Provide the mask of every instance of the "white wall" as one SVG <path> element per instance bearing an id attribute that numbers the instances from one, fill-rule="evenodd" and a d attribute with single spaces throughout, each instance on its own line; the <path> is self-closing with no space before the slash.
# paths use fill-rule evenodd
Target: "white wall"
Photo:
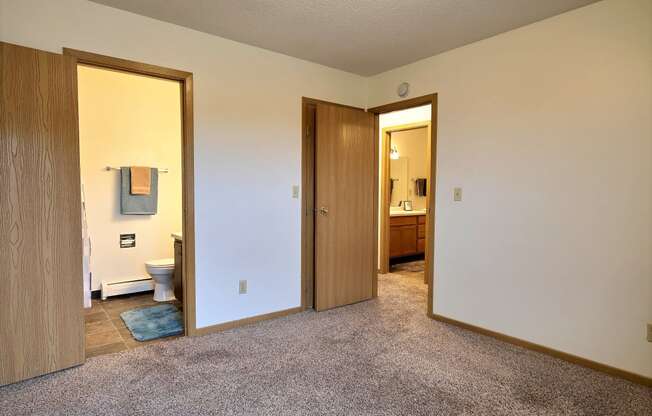
<path id="1" fill-rule="evenodd" d="M 174 257 L 174 241 L 170 234 L 181 230 L 182 219 L 181 168 L 182 125 L 180 82 L 79 65 L 78 74 L 81 179 L 84 187 L 86 213 L 92 246 L 90 269 L 92 273 L 92 290 L 100 289 L 100 283 L 132 278 L 148 277 L 144 263 L 149 260 Z M 168 169 L 168 173 L 158 173 L 158 209 L 156 215 L 120 215 L 120 171 L 105 171 L 105 166 L 147 166 Z M 132 248 L 119 248 L 120 233 L 136 233 L 136 246 Z"/>
<path id="2" fill-rule="evenodd" d="M 0 40 L 59 53 L 64 46 L 194 72 L 194 90 L 197 326 L 201 327 L 299 306 L 300 302 L 300 199 L 291 199 L 291 185 L 300 183 L 300 143 L 301 95 L 363 107 L 366 101 L 366 79 L 354 75 L 82 0 L 0 0 Z M 238 295 L 238 279 L 248 279 L 248 295 Z"/>
<path id="3" fill-rule="evenodd" d="M 379 137 L 382 144 L 382 129 L 388 127 L 408 124 L 426 121 L 430 121 L 431 117 L 431 105 L 429 104 L 423 106 L 406 109 L 383 114 L 379 115 Z M 397 100 L 394 98 L 390 98 L 393 102 Z M 374 95 L 372 91 L 371 96 Z"/>
<path id="4" fill-rule="evenodd" d="M 401 81 L 411 82 L 411 96 L 439 93 L 435 264 L 436 284 L 433 312 L 651 377 L 652 373 L 652 344 L 645 341 L 645 324 L 652 321 L 652 4 L 648 0 L 607 0 L 376 76 L 370 79 L 370 106 L 396 101 L 395 88 Z M 463 202 L 452 202 L 452 189 L 463 187 Z"/>

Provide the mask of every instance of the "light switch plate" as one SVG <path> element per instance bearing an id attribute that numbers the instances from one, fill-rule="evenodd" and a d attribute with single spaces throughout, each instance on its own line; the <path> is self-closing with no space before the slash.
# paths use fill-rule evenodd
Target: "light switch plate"
<path id="1" fill-rule="evenodd" d="M 299 198 L 299 186 L 297 185 L 293 185 L 292 188 L 292 198 L 297 199 Z"/>
<path id="2" fill-rule="evenodd" d="M 247 280 L 240 280 L 239 283 L 239 294 L 246 294 L 247 292 Z"/>
<path id="3" fill-rule="evenodd" d="M 462 188 L 456 187 L 458 188 L 454 188 L 454 201 L 458 202 L 462 200 Z"/>

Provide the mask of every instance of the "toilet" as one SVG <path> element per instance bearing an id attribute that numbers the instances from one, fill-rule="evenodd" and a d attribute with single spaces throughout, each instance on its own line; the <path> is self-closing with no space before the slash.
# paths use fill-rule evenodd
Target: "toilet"
<path id="1" fill-rule="evenodd" d="M 175 300 L 173 284 L 173 276 L 175 267 L 174 258 L 165 258 L 167 259 L 150 260 L 145 263 L 147 272 L 152 278 L 154 282 L 154 300 L 160 302 Z"/>

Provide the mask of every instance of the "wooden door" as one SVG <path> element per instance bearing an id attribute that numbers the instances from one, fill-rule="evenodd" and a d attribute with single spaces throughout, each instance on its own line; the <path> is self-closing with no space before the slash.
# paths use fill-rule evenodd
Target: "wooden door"
<path id="1" fill-rule="evenodd" d="M 377 149 L 375 135 L 375 122 L 373 114 L 358 109 L 322 103 L 318 103 L 316 111 L 315 200 L 316 213 L 315 218 L 315 310 L 324 310 L 369 299 L 373 296 L 373 281 L 377 268 L 376 249 L 377 242 L 375 193 Z"/>
<path id="2" fill-rule="evenodd" d="M 0 42 L 0 339 L 0 386 L 80 364 L 84 361 L 84 331 L 83 308 L 80 181 L 76 73 L 76 62 L 73 58 Z"/>

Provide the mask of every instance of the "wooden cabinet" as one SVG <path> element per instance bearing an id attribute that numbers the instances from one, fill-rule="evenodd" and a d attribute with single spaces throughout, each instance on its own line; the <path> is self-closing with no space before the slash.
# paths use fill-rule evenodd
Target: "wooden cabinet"
<path id="1" fill-rule="evenodd" d="M 402 225 L 400 226 L 390 226 L 390 257 L 395 257 L 413 254 L 417 252 L 417 225 Z"/>
<path id="2" fill-rule="evenodd" d="M 175 261 L 174 278 L 174 293 L 177 300 L 181 301 L 183 300 L 182 271 L 182 243 L 179 239 L 175 239 L 174 244 L 174 257 Z"/>
<path id="3" fill-rule="evenodd" d="M 421 254 L 425 252 L 425 215 L 416 215 L 412 216 L 402 216 L 390 217 L 390 257 L 397 257 Z"/>

